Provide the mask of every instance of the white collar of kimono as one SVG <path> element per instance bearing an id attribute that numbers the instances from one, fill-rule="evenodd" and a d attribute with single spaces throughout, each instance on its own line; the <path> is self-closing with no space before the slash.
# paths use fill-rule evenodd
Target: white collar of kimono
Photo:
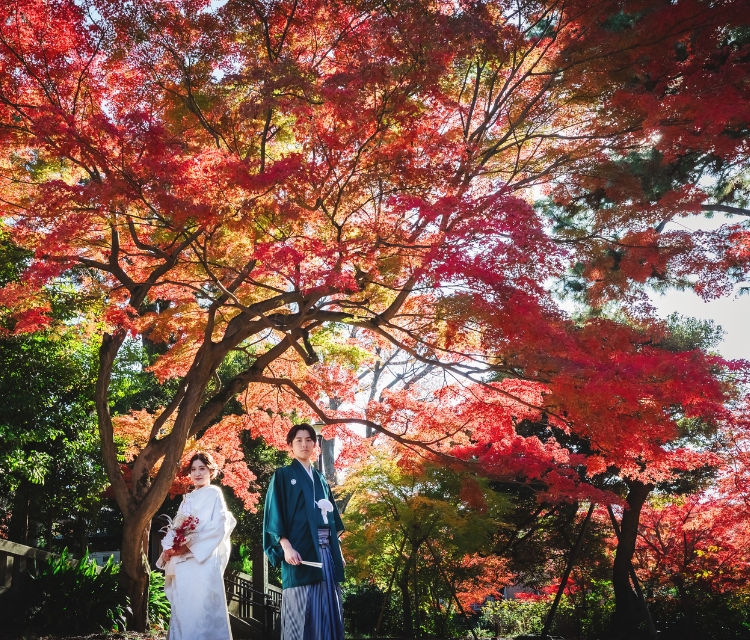
<path id="1" fill-rule="evenodd" d="M 331 502 L 323 497 L 320 501 L 315 499 L 316 484 L 314 480 L 313 469 L 312 465 L 307 467 L 301 463 L 300 464 L 309 476 L 313 486 L 313 502 L 321 511 L 324 524 L 328 524 L 327 512 L 328 513 L 333 511 L 333 506 Z"/>

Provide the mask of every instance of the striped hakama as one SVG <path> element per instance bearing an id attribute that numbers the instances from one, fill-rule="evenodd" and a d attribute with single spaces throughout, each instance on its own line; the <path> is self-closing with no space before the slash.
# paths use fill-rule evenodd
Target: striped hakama
<path id="1" fill-rule="evenodd" d="M 330 546 L 330 530 L 320 528 L 318 534 L 324 577 L 324 581 L 308 585 L 283 589 L 282 593 L 281 616 L 281 640 L 344 640 L 342 599 L 340 586 L 335 579 Z"/>

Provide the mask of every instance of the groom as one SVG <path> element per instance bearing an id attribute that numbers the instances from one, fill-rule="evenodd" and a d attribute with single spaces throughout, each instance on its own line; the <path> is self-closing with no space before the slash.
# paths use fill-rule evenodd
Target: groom
<path id="1" fill-rule="evenodd" d="M 277 469 L 270 481 L 265 503 L 264 520 L 264 549 L 273 567 L 281 565 L 282 583 L 281 640 L 343 640 L 343 610 L 339 584 L 344 578 L 344 562 L 337 536 L 344 528 L 330 489 L 322 475 L 312 467 L 310 460 L 315 451 L 316 436 L 311 424 L 294 425 L 287 435 L 287 440 L 293 460 L 290 465 Z"/>

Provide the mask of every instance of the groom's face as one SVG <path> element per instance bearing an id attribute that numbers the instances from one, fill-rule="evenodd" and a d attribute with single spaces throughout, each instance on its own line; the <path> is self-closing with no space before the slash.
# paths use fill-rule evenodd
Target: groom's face
<path id="1" fill-rule="evenodd" d="M 300 430 L 295 436 L 291 444 L 293 457 L 303 462 L 308 462 L 313 454 L 315 447 L 315 441 L 307 430 Z"/>

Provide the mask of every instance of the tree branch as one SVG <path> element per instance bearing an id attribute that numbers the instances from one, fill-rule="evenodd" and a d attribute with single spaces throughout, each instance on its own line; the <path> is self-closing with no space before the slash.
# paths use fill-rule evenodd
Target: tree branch
<path id="1" fill-rule="evenodd" d="M 700 208 L 704 211 L 717 211 L 730 214 L 737 215 L 750 216 L 750 209 L 720 204 L 702 204 Z"/>

